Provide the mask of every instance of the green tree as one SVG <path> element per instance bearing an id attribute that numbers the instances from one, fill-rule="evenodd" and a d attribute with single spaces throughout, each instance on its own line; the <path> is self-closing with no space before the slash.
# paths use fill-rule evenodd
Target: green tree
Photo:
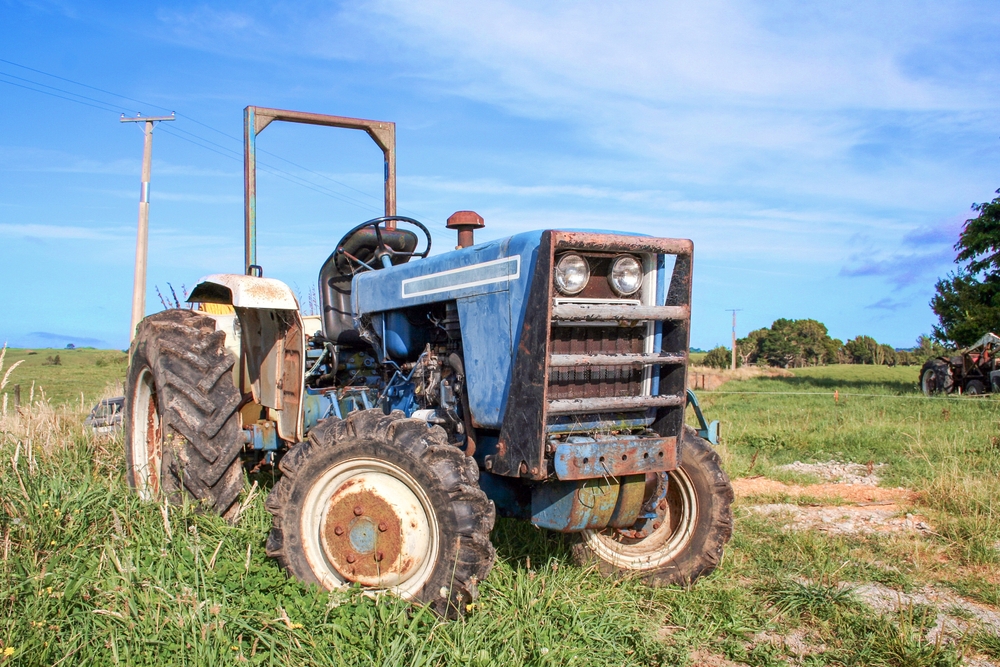
<path id="1" fill-rule="evenodd" d="M 832 341 L 824 324 L 812 319 L 792 320 L 781 318 L 773 323 L 769 332 L 760 344 L 760 354 L 769 364 L 785 367 L 797 367 L 827 363 L 830 345 Z"/>
<path id="2" fill-rule="evenodd" d="M 702 361 L 702 365 L 722 369 L 730 368 L 731 364 L 731 353 L 729 349 L 723 346 L 717 346 L 708 352 Z"/>
<path id="3" fill-rule="evenodd" d="M 929 304 L 940 321 L 933 328 L 933 336 L 939 342 L 961 347 L 971 344 L 986 332 L 1000 328 L 1000 196 L 987 203 L 973 204 L 972 209 L 979 215 L 966 221 L 955 248 L 958 252 L 955 262 L 960 265 L 956 271 L 939 280 L 935 287 L 936 293 Z"/>
<path id="4" fill-rule="evenodd" d="M 770 333 L 770 329 L 766 328 L 762 328 L 752 331 L 745 337 L 737 340 L 737 351 L 738 363 L 743 366 L 754 364 L 762 360 L 762 354 L 761 349 L 764 341 Z"/>

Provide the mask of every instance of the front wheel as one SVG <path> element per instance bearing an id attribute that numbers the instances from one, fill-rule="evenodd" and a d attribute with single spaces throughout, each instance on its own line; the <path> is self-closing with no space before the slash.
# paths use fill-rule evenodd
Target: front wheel
<path id="1" fill-rule="evenodd" d="M 639 521 L 628 529 L 587 530 L 582 532 L 580 542 L 574 548 L 575 559 L 582 564 L 594 564 L 605 576 L 636 575 L 651 586 L 687 585 L 714 570 L 721 561 L 724 546 L 731 537 L 733 489 L 717 455 L 709 442 L 697 436 L 691 428 L 685 426 L 680 449 L 680 461 L 677 470 L 647 476 L 647 495 Z"/>
<path id="2" fill-rule="evenodd" d="M 275 485 L 265 504 L 274 517 L 266 549 L 294 578 L 330 589 L 356 584 L 373 591 L 386 591 L 406 599 L 429 605 L 440 614 L 458 616 L 477 595 L 477 583 L 486 577 L 496 556 L 489 537 L 495 519 L 495 508 L 478 486 L 478 468 L 473 460 L 448 443 L 444 430 L 395 412 L 387 416 L 379 410 L 354 412 L 345 420 L 329 419 L 310 431 L 309 440 L 295 446 L 279 463 L 284 476 Z"/>
<path id="3" fill-rule="evenodd" d="M 125 435 L 126 478 L 130 486 L 145 500 L 163 495 L 177 502 L 186 494 L 204 503 L 226 517 L 233 511 L 244 480 L 241 455 L 243 444 L 238 411 L 240 396 L 231 375 L 235 360 L 225 347 L 225 331 L 217 330 L 214 318 L 190 310 L 172 309 L 146 317 L 137 327 L 127 376 L 123 420 Z"/>

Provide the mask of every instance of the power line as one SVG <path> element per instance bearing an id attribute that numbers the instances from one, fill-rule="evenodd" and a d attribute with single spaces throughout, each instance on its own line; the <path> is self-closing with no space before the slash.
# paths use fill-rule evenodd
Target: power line
<path id="1" fill-rule="evenodd" d="M 24 69 L 83 87 L 144 105 L 159 108 L 165 110 L 170 110 L 165 107 L 125 96 L 80 82 L 36 69 L 11 61 L 0 58 L 0 62 Z"/>
<path id="2" fill-rule="evenodd" d="M 263 170 L 288 181 L 345 203 L 351 204 L 365 210 L 378 211 L 376 207 L 357 200 L 352 197 L 325 188 L 274 166 L 258 162 L 267 168 Z M 93 104 L 2 79 L 0 82 L 105 111 L 119 113 L 105 101 L 6 73 L 0 71 L 0 76 L 5 76 L 70 95 L 97 103 Z M 166 107 L 123 95 L 78 81 L 26 66 L 0 57 L 0 62 L 75 85 L 143 105 L 166 110 Z M 377 201 L 382 201 L 377 197 L 269 151 L 258 149 L 258 153 L 264 153 L 304 171 Z M 176 115 L 239 143 L 242 145 L 242 139 L 211 126 L 185 114 L 177 113 Z M 237 159 L 242 160 L 241 153 L 200 136 L 175 127 L 179 131 L 213 146 L 240 155 Z M 165 132 L 175 137 L 186 141 L 206 150 L 228 157 L 232 156 L 178 135 L 173 132 Z"/>
<path id="3" fill-rule="evenodd" d="M 0 79 L 0 83 L 6 83 L 6 84 L 52 96 L 61 99 L 77 103 L 104 111 L 109 111 L 113 113 L 118 113 L 117 111 L 106 107 L 99 106 L 53 93 L 47 91 L 41 90 L 24 85 Z M 67 91 L 62 91 L 68 94 L 74 94 Z"/>
<path id="4" fill-rule="evenodd" d="M 375 207 L 344 199 L 337 193 L 325 189 L 287 172 L 265 164 L 263 171 L 282 179 L 305 188 L 332 198 L 342 202 L 354 205 L 364 209 L 378 211 Z M 162 127 L 161 132 L 165 133 L 214 153 L 242 163 L 242 157 L 211 148 L 186 137 L 177 134 Z M 203 141 L 206 140 L 190 133 L 186 133 Z"/>

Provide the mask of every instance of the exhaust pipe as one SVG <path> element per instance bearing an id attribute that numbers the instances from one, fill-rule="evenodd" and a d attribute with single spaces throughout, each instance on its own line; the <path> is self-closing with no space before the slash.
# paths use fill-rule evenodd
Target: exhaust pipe
<path id="1" fill-rule="evenodd" d="M 458 244 L 455 249 L 460 249 L 474 245 L 474 230 L 485 227 L 484 219 L 480 215 L 473 211 L 458 211 L 450 216 L 447 220 L 446 225 L 448 229 L 457 229 Z"/>

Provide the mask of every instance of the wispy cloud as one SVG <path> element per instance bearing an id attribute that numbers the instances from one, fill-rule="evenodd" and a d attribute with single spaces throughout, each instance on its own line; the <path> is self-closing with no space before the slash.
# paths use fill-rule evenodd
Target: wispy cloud
<path id="1" fill-rule="evenodd" d="M 90 227 L 65 225 L 26 224 L 0 223 L 0 238 L 18 239 L 83 240 L 103 241 L 123 239 L 130 234 L 134 237 L 135 231 L 121 227 Z"/>
<path id="2" fill-rule="evenodd" d="M 894 300 L 888 297 L 886 297 L 864 307 L 867 309 L 895 311 L 912 305 L 912 302 Z"/>
<path id="3" fill-rule="evenodd" d="M 839 270 L 842 277 L 882 277 L 899 289 L 904 288 L 938 275 L 953 263 L 955 256 L 954 246 L 963 223 L 951 218 L 938 224 L 913 228 L 902 235 L 895 249 L 888 252 L 870 247 L 871 238 L 862 234 L 853 237 L 853 244 L 865 247 L 851 254 L 847 263 Z M 881 308 L 885 306 L 874 305 L 868 307 Z M 886 298 L 876 303 L 889 302 Z"/>

